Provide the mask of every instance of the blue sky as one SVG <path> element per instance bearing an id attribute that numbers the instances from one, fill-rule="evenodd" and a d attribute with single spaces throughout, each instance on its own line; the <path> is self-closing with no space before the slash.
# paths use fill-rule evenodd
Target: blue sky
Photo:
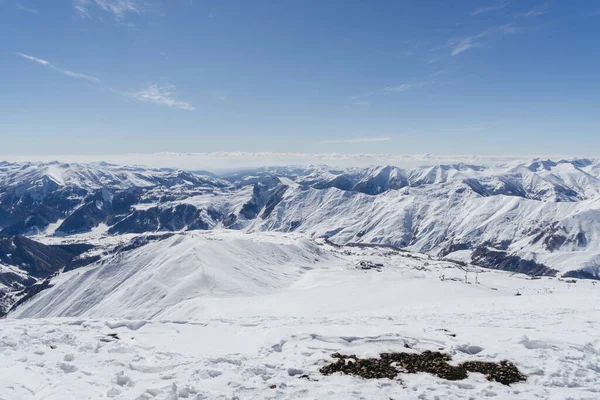
<path id="1" fill-rule="evenodd" d="M 537 154 L 597 155 L 600 144 L 600 4 L 596 1 L 349 1 L 77 0 L 0 0 L 0 154 L 98 154 L 170 152 L 257 151 L 327 153 Z"/>

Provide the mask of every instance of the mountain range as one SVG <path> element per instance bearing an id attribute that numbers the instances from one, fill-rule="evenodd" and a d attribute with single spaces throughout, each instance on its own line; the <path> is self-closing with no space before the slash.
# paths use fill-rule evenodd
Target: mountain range
<path id="1" fill-rule="evenodd" d="M 335 245 L 356 244 L 383 245 L 467 264 L 528 274 L 600 279 L 600 159 L 536 160 L 491 166 L 462 164 L 427 166 L 409 169 L 387 166 L 338 169 L 325 166 L 290 166 L 249 169 L 218 176 L 209 172 L 122 166 L 105 163 L 0 163 L 0 312 L 6 312 L 16 303 L 35 294 L 51 276 L 89 264 L 101 263 L 110 257 L 181 232 L 230 229 L 245 232 L 293 232 L 307 238 L 322 238 Z"/>

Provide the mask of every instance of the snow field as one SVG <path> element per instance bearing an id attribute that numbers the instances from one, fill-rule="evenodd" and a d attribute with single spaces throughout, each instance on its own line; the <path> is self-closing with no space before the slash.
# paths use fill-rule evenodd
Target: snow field
<path id="1" fill-rule="evenodd" d="M 591 281 L 570 282 L 548 278 L 531 280 L 522 275 L 463 267 L 437 259 L 380 248 L 338 248 L 292 235 L 213 232 L 205 234 L 180 235 L 139 248 L 110 261 L 58 276 L 53 287 L 0 322 L 0 399 L 267 399 L 537 399 L 597 399 L 600 395 L 600 335 L 598 331 L 600 288 Z M 496 361 L 508 359 L 529 377 L 527 382 L 508 386 L 486 380 L 482 374 L 471 374 L 467 380 L 450 382 L 427 374 L 399 375 L 400 380 L 368 380 L 347 376 L 323 376 L 318 372 L 334 352 L 376 357 L 380 352 L 436 350 L 451 354 L 455 363 L 467 360 Z M 355 267 L 361 259 L 384 264 L 379 270 L 360 270 Z M 50 315 L 64 318 L 25 318 L 21 317 Z"/>

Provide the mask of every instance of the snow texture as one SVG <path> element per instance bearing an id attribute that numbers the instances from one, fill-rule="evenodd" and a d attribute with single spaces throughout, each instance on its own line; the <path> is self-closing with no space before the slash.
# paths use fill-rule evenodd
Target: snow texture
<path id="1" fill-rule="evenodd" d="M 383 247 L 339 247 L 293 234 L 217 232 L 180 234 L 54 278 L 52 286 L 0 322 L 0 399 L 80 399 L 84 398 L 157 399 L 378 399 L 385 398 L 420 399 L 597 399 L 600 394 L 600 336 L 598 332 L 600 289 L 590 280 L 531 279 L 524 275 L 483 269 Z M 456 363 L 468 360 L 493 361 L 508 359 L 529 377 L 526 382 L 507 386 L 487 381 L 483 375 L 473 373 L 464 381 L 447 381 L 427 374 L 399 375 L 400 380 L 368 380 L 342 375 L 322 376 L 318 369 L 330 361 L 332 352 L 376 357 L 380 352 L 433 350 L 451 354 Z M 383 265 L 376 269 L 357 269 L 361 261 Z"/>

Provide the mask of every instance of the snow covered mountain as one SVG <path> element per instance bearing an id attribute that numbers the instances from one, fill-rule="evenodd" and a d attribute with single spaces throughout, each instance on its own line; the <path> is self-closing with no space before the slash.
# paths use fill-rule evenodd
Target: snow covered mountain
<path id="1" fill-rule="evenodd" d="M 149 398 L 279 398 L 365 398 L 452 399 L 475 398 L 595 399 L 599 380 L 600 343 L 594 321 L 599 318 L 597 281 L 572 278 L 600 278 L 600 161 L 578 160 L 538 160 L 492 167 L 462 164 L 403 169 L 391 166 L 339 169 L 322 166 L 265 168 L 218 177 L 205 173 L 98 164 L 0 164 L 0 314 L 6 314 L 0 336 L 0 393 L 12 399 Z M 527 380 L 507 387 L 476 371 L 455 382 L 425 373 L 411 374 L 401 368 L 396 379 L 366 379 L 337 373 L 325 376 L 321 372 L 333 352 L 360 357 L 382 357 L 390 352 L 416 354 L 442 353 L 457 363 L 511 361 Z"/>
<path id="2" fill-rule="evenodd" d="M 157 170 L 134 167 L 124 167 L 103 163 L 87 164 L 43 163 L 14 163 L 0 162 L 0 231 L 5 234 L 23 234 L 30 235 L 47 230 L 50 225 L 63 221 L 62 225 L 55 226 L 53 232 L 69 234 L 90 230 L 101 222 L 116 214 L 128 213 L 132 205 L 152 201 L 169 201 L 203 193 L 209 193 L 228 186 L 228 183 L 211 176 L 205 176 L 178 170 L 161 169 Z"/>
<path id="3" fill-rule="evenodd" d="M 310 240 L 301 238 L 271 237 L 267 235 L 245 235 L 227 231 L 219 234 L 177 234 L 133 250 L 116 253 L 94 264 L 62 274 L 51 282 L 52 287 L 15 311 L 14 317 L 123 317 L 135 319 L 165 318 L 180 313 L 183 307 L 198 307 L 192 302 L 208 297 L 230 297 L 251 296 L 272 293 L 297 281 L 308 270 L 336 265 L 336 260 Z"/>
<path id="4" fill-rule="evenodd" d="M 293 232 L 308 237 L 324 237 L 336 244 L 362 243 L 387 245 L 486 267 L 530 274 L 600 279 L 600 160 L 573 159 L 568 160 L 536 160 L 493 166 L 459 164 L 403 169 L 391 166 L 339 169 L 322 166 L 265 168 L 243 171 L 220 177 L 204 172 L 119 166 L 105 163 L 87 164 L 41 163 L 0 163 L 0 232 L 10 239 L 24 234 L 38 243 L 55 245 L 68 244 L 95 245 L 94 249 L 81 254 L 77 267 L 118 251 L 116 242 L 123 246 L 138 235 L 228 228 L 245 232 Z M 25 294 L 26 286 L 48 277 L 33 275 L 30 264 L 4 262 L 4 309 Z M 73 267 L 60 257 L 52 273 Z"/>

